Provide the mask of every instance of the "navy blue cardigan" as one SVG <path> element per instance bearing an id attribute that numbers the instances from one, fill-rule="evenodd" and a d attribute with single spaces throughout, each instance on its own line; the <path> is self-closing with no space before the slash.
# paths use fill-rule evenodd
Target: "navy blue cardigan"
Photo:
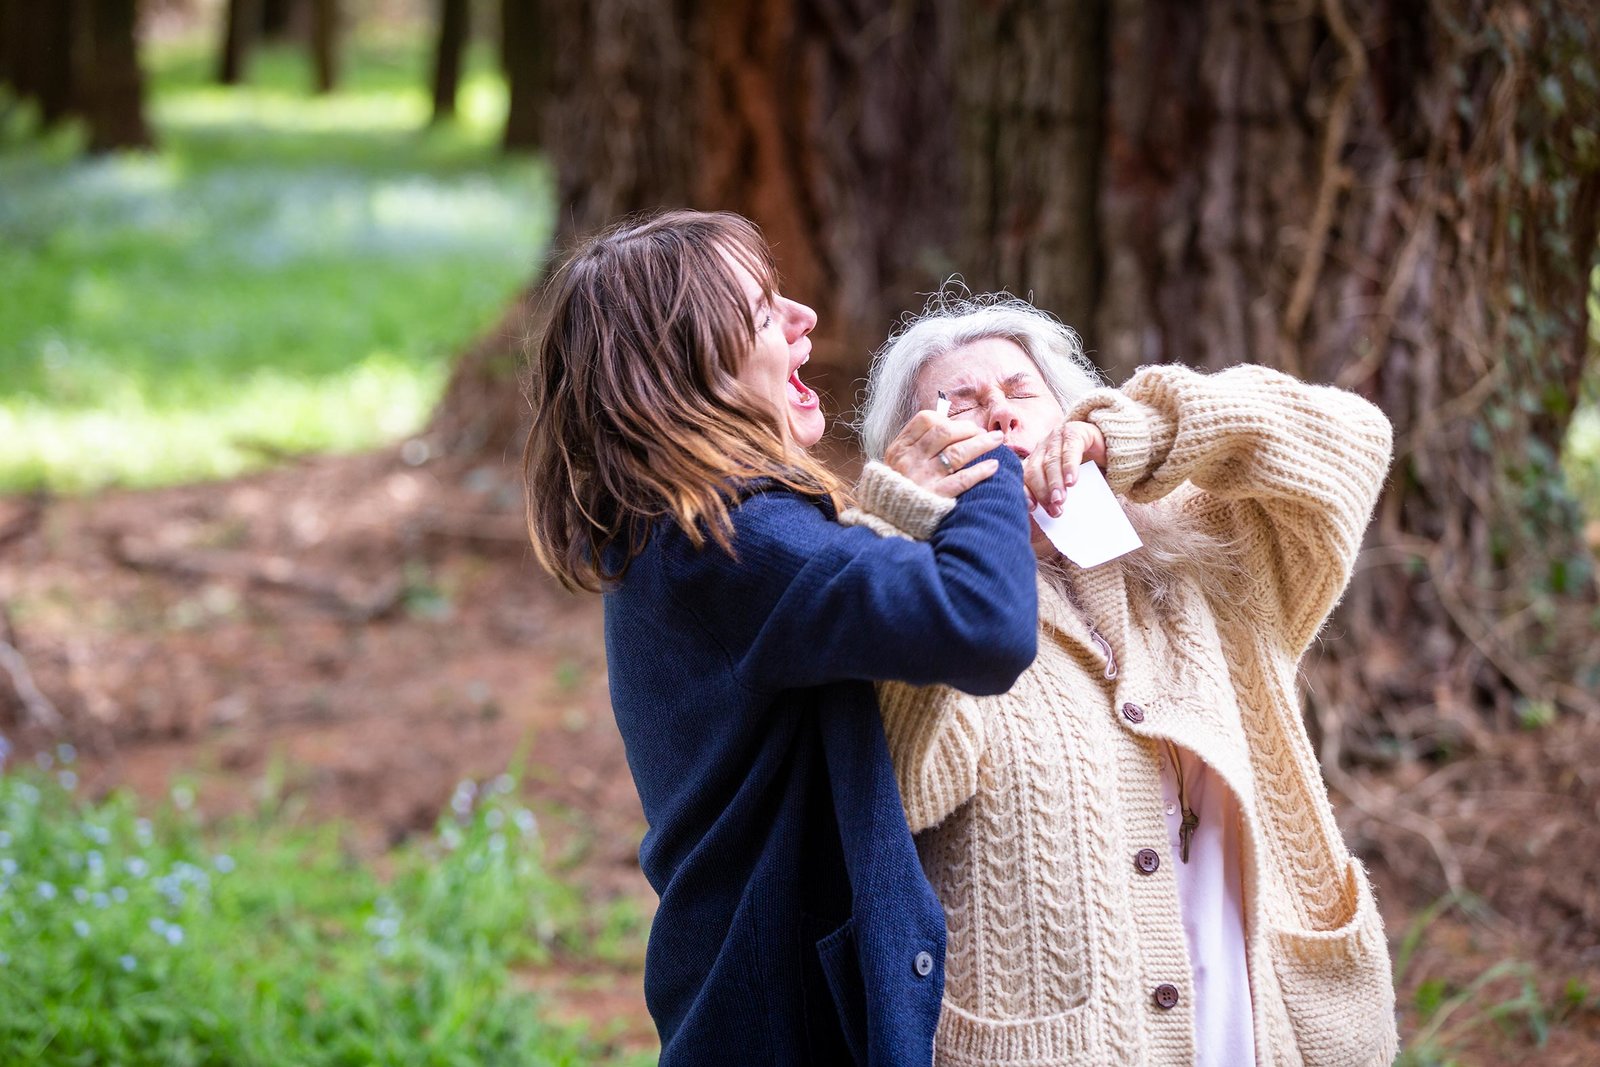
<path id="1" fill-rule="evenodd" d="M 1019 464 L 1009 450 L 997 449 L 1001 470 L 964 495 L 926 543 L 888 537 L 838 523 L 829 503 L 766 483 L 750 484 L 733 510 L 735 560 L 714 544 L 697 551 L 677 525 L 661 523 L 604 604 L 612 703 L 649 826 L 640 851 L 642 869 L 661 898 L 646 951 L 645 996 L 662 1039 L 661 1067 L 757 1067 L 799 1064 L 927 1067 L 940 1009 L 945 945 L 944 914 L 921 869 L 904 816 L 871 681 L 945 683 L 975 694 L 1004 693 L 1035 657 L 1037 621 L 1035 571 Z"/>

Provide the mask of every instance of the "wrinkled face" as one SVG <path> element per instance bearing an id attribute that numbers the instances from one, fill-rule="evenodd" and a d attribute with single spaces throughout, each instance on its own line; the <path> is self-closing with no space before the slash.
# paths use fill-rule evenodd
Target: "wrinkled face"
<path id="1" fill-rule="evenodd" d="M 800 381 L 799 370 L 810 358 L 811 344 L 808 335 L 818 320 L 812 308 L 774 293 L 770 298 L 756 278 L 742 265 L 728 257 L 749 306 L 756 329 L 753 348 L 744 361 L 737 376 L 741 383 L 766 400 L 784 421 L 790 440 L 800 448 L 811 448 L 821 437 L 826 426 L 817 395 Z"/>
<path id="2" fill-rule="evenodd" d="M 929 361 L 918 374 L 915 387 L 918 408 L 934 408 L 938 391 L 942 391 L 951 399 L 950 418 L 970 420 L 985 430 L 1001 430 L 1006 444 L 1024 460 L 1062 419 L 1065 412 L 1044 381 L 1033 361 L 1017 343 L 1004 338 L 988 338 L 970 343 Z"/>

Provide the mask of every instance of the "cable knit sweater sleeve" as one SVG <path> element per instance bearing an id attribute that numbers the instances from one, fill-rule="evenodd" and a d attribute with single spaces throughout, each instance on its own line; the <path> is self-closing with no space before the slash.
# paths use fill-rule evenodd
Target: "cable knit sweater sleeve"
<path id="1" fill-rule="evenodd" d="M 1234 542 L 1242 555 L 1245 595 L 1243 604 L 1294 658 L 1303 652 L 1343 593 L 1391 458 L 1392 428 L 1381 410 L 1357 395 L 1331 387 L 1310 385 L 1260 365 L 1242 365 L 1206 375 L 1177 364 L 1142 368 L 1119 389 L 1095 389 L 1071 408 L 1066 419 L 1093 423 L 1106 435 L 1107 479 L 1113 490 L 1137 502 L 1152 502 L 1192 482 L 1182 506 L 1197 512 L 1213 532 Z"/>

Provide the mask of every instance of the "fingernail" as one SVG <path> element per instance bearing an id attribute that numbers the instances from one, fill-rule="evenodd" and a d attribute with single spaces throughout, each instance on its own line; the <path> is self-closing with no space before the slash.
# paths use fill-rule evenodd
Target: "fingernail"
<path id="1" fill-rule="evenodd" d="M 1076 478 L 1076 473 L 1074 471 L 1068 473 L 1065 477 L 1064 481 L 1068 486 L 1075 484 Z"/>
<path id="2" fill-rule="evenodd" d="M 1056 489 L 1051 492 L 1050 500 L 1052 507 L 1058 507 L 1063 503 L 1065 494 L 1061 489 Z"/>

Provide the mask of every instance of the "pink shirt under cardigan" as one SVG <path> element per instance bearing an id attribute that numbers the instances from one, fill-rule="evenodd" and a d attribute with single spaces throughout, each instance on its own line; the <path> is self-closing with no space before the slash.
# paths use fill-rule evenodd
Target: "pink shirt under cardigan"
<path id="1" fill-rule="evenodd" d="M 1191 750 L 1175 745 L 1162 762 L 1163 796 L 1187 946 L 1192 966 L 1197 1067 L 1238 1067 L 1255 1063 L 1252 1007 L 1243 920 L 1241 814 L 1235 793 Z M 1185 799 L 1199 820 L 1190 842 L 1188 863 L 1182 862 L 1180 832 L 1182 810 L 1170 756 L 1175 751 L 1181 764 Z"/>

